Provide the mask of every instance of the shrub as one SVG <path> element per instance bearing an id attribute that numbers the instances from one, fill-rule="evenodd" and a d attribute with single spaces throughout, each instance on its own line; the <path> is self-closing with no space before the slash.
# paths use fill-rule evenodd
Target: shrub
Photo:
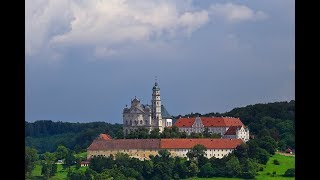
<path id="1" fill-rule="evenodd" d="M 273 171 L 272 176 L 274 177 L 276 175 L 276 171 Z"/>
<path id="2" fill-rule="evenodd" d="M 284 174 L 285 177 L 294 177 L 295 175 L 295 168 L 289 168 L 289 170 L 288 168 Z"/>
<path id="3" fill-rule="evenodd" d="M 261 167 L 260 166 L 259 171 L 263 171 L 263 167 Z"/>
<path id="4" fill-rule="evenodd" d="M 278 165 L 280 165 L 280 163 L 276 158 L 273 162 L 273 164 Z"/>

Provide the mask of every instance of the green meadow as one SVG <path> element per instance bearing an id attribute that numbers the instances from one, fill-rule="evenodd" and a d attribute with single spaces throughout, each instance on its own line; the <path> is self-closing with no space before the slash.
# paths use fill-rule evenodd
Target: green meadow
<path id="1" fill-rule="evenodd" d="M 259 175 L 257 176 L 257 180 L 278 179 L 276 180 L 291 180 L 295 178 L 293 177 L 283 177 L 284 174 L 287 169 L 291 168 L 295 168 L 295 157 L 293 156 L 286 156 L 278 154 L 276 154 L 270 158 L 265 167 L 263 171 L 259 172 Z M 272 163 L 275 159 L 279 161 L 280 165 L 276 165 Z M 272 172 L 276 172 L 275 176 L 271 175 L 274 173 Z"/>
<path id="2" fill-rule="evenodd" d="M 283 177 L 283 175 L 288 168 L 294 168 L 295 166 L 295 157 L 291 156 L 286 156 L 278 154 L 276 154 L 270 158 L 268 162 L 264 167 L 263 171 L 259 172 L 259 175 L 255 178 L 258 180 L 268 180 L 272 179 L 277 180 L 292 180 L 296 178 L 292 177 Z M 56 175 L 50 178 L 50 180 L 63 180 L 67 178 L 67 169 L 63 169 L 63 165 L 59 164 L 57 166 L 57 171 Z M 40 179 L 45 179 L 41 174 L 41 166 L 37 164 L 35 168 L 32 172 L 32 177 L 30 180 Z M 213 178 L 190 178 L 190 180 L 242 180 L 239 178 L 232 178 L 217 177 Z M 276 165 L 272 163 L 275 159 L 279 161 L 280 165 Z M 80 167 L 81 170 L 85 171 L 87 167 Z M 84 153 L 80 153 L 82 154 L 78 154 L 78 156 L 83 156 L 87 155 Z M 75 166 L 71 166 L 70 169 L 75 169 Z M 276 172 L 275 176 L 272 172 Z"/>
<path id="3" fill-rule="evenodd" d="M 230 178 L 220 177 L 206 178 L 200 178 L 196 177 L 198 178 L 191 178 L 187 180 L 243 180 L 239 178 Z"/>
<path id="4" fill-rule="evenodd" d="M 68 168 L 64 169 L 63 170 L 63 166 L 60 164 L 58 164 L 57 167 L 57 174 L 56 172 L 55 176 L 48 178 L 51 180 L 63 180 L 67 179 Z M 30 180 L 34 180 L 36 179 L 38 180 L 45 179 L 41 174 L 41 165 L 36 165 L 35 169 L 32 172 L 32 178 L 30 178 Z M 80 171 L 81 170 L 85 171 L 87 167 L 80 167 Z M 69 167 L 72 169 L 74 169 L 76 168 L 74 164 L 73 166 Z"/>
<path id="5" fill-rule="evenodd" d="M 264 167 L 263 171 L 259 172 L 259 175 L 255 177 L 258 180 L 291 180 L 296 179 L 293 177 L 283 177 L 284 174 L 287 169 L 291 168 L 295 168 L 295 157 L 293 156 L 286 156 L 278 154 L 274 154 L 276 155 L 272 156 Z M 190 178 L 190 180 L 192 179 L 193 180 L 242 180 L 239 178 L 230 178 L 217 177 L 213 178 Z M 279 161 L 280 165 L 276 165 L 272 163 L 275 159 Z M 273 172 L 277 172 L 276 173 L 273 177 Z"/>
<path id="6" fill-rule="evenodd" d="M 52 177 L 48 179 L 53 180 L 63 180 L 67 179 L 68 168 L 64 169 L 63 170 L 63 165 L 59 164 L 57 164 L 57 173 Z M 34 180 L 36 179 L 38 180 L 45 179 L 41 174 L 41 165 L 37 164 L 32 172 L 32 178 L 30 178 L 30 180 Z M 75 157 L 79 157 L 86 158 L 87 152 L 83 152 L 81 153 L 75 154 Z M 80 167 L 81 170 L 85 171 L 87 167 Z M 72 169 L 74 169 L 76 168 L 74 164 L 73 166 L 69 167 Z"/>

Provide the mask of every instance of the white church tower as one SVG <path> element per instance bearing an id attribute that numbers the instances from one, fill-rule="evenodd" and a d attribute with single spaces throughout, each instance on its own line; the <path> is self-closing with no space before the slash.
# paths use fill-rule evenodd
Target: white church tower
<path id="1" fill-rule="evenodd" d="M 161 102 L 160 93 L 160 89 L 157 82 L 155 82 L 155 84 L 152 90 L 153 90 L 151 103 L 152 109 L 152 118 L 153 124 L 154 126 L 159 128 L 161 133 L 163 130 L 162 118 L 161 111 Z"/>
<path id="2" fill-rule="evenodd" d="M 167 111 L 165 107 L 161 104 L 160 91 L 157 81 L 156 80 L 152 90 L 152 94 L 151 105 L 145 104 L 141 104 L 140 100 L 135 97 L 131 102 L 131 106 L 129 107 L 126 106 L 123 110 L 123 130 L 125 135 L 129 134 L 134 131 L 140 128 L 145 128 L 151 131 L 152 129 L 159 128 L 160 132 L 164 131 L 164 127 L 168 127 L 172 126 L 172 122 L 171 115 Z"/>

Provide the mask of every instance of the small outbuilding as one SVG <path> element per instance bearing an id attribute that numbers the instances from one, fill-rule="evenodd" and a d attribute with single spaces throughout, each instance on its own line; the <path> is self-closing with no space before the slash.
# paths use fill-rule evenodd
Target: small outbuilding
<path id="1" fill-rule="evenodd" d="M 292 150 L 289 148 L 284 151 L 287 153 L 292 154 Z"/>
<path id="2" fill-rule="evenodd" d="M 89 166 L 90 162 L 88 161 L 81 161 L 80 164 L 81 167 L 85 167 Z"/>

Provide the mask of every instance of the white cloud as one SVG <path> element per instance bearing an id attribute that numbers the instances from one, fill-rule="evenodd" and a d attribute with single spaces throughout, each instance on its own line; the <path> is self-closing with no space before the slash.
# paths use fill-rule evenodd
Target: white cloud
<path id="1" fill-rule="evenodd" d="M 243 5 L 237 5 L 229 3 L 212 5 L 209 9 L 199 9 L 195 8 L 191 1 L 182 1 L 157 0 L 153 1 L 145 0 L 92 0 L 88 1 L 76 0 L 26 0 L 26 55 L 32 56 L 38 53 L 56 54 L 58 51 L 63 57 L 63 52 L 67 52 L 68 48 L 81 47 L 89 47 L 85 49 L 94 49 L 92 54 L 97 57 L 103 58 L 115 55 L 120 51 L 116 48 L 143 42 L 156 42 L 157 40 L 172 39 L 179 37 L 191 36 L 197 30 L 209 22 L 210 18 L 220 18 L 232 22 L 237 22 L 262 19 L 266 17 L 265 13 L 259 11 L 255 11 Z"/>
<path id="2" fill-rule="evenodd" d="M 204 10 L 200 11 L 193 11 L 190 9 L 179 9 L 179 7 L 189 7 L 185 4 L 191 4 L 187 1 L 166 1 L 162 0 L 158 1 L 140 0 L 141 1 L 123 0 L 95 0 L 87 1 L 65 0 L 50 0 L 42 1 L 26 0 L 26 54 L 31 55 L 40 51 L 44 47 L 54 48 L 57 47 L 80 46 L 106 46 L 128 42 L 145 41 L 160 38 L 164 36 L 171 38 L 180 35 L 189 35 L 209 21 L 208 13 Z M 97 50 L 99 55 L 101 50 Z"/>
<path id="3" fill-rule="evenodd" d="M 25 40 L 26 46 L 26 54 L 31 55 L 36 53 L 45 47 L 48 46 L 48 42 L 52 36 L 64 33 L 70 29 L 70 22 L 73 18 L 72 13 L 69 8 L 65 8 L 70 5 L 70 1 L 66 0 L 52 0 L 48 1 L 40 0 L 27 1 L 25 8 L 26 12 L 25 21 L 26 21 L 25 25 L 26 41 Z"/>
<path id="4" fill-rule="evenodd" d="M 208 15 L 205 11 L 195 12 L 187 11 L 180 14 L 178 8 L 173 2 L 165 1 L 138 1 L 141 3 L 135 4 L 130 1 L 121 0 L 105 1 L 100 1 L 94 0 L 81 4 L 73 2 L 71 5 L 71 9 L 75 18 L 71 23 L 72 30 L 67 33 L 53 37 L 52 43 L 77 44 L 99 45 L 103 44 L 107 45 L 121 43 L 130 41 L 131 42 L 148 40 L 153 37 L 158 37 L 169 33 L 170 35 L 175 34 L 185 33 L 190 34 L 208 21 Z"/>
<path id="5" fill-rule="evenodd" d="M 260 11 L 255 11 L 244 5 L 239 5 L 231 3 L 227 3 L 225 4 L 215 4 L 210 6 L 210 12 L 212 16 L 218 18 L 222 18 L 228 22 L 232 23 L 236 23 L 246 21 L 252 21 L 261 20 L 267 18 L 267 16 L 264 12 Z"/>

